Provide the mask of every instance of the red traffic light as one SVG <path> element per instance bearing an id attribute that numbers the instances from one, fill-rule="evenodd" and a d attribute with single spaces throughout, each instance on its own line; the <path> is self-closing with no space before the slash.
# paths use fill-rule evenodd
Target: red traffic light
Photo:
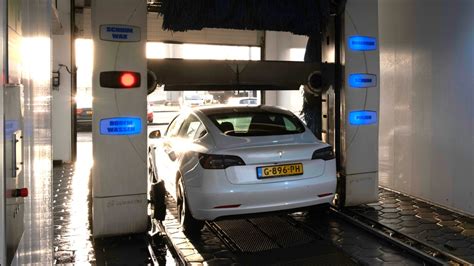
<path id="1" fill-rule="evenodd" d="M 100 73 L 100 87 L 123 89 L 133 88 L 140 87 L 141 83 L 141 78 L 140 73 L 136 72 L 126 71 L 106 71 Z"/>
<path id="2" fill-rule="evenodd" d="M 123 87 L 133 87 L 134 84 L 136 84 L 137 80 L 136 76 L 132 74 L 133 73 L 125 72 L 121 74 L 120 79 L 120 83 L 121 83 Z"/>

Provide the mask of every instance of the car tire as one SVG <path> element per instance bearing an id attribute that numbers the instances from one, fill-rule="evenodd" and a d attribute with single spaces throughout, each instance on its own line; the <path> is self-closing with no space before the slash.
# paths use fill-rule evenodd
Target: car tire
<path id="1" fill-rule="evenodd" d="M 185 193 L 184 186 L 182 178 L 177 181 L 177 204 L 178 218 L 180 222 L 183 233 L 189 236 L 195 236 L 200 234 L 200 232 L 204 225 L 204 221 L 198 220 L 193 217 L 190 211 L 189 207 Z"/>
<path id="2" fill-rule="evenodd" d="M 151 205 L 152 213 L 151 217 L 162 222 L 165 218 L 166 214 L 166 189 L 163 180 L 158 181 L 158 179 L 156 175 L 156 171 L 154 170 L 154 166 L 152 162 L 153 158 L 150 151 L 149 156 L 149 160 L 150 160 L 148 172 L 149 192 L 148 190 L 150 200 L 149 202 Z"/>
<path id="3" fill-rule="evenodd" d="M 166 192 L 165 186 L 163 181 L 161 181 L 151 185 L 151 189 L 150 194 L 151 202 L 153 206 L 153 218 L 157 220 L 162 221 L 165 219 L 166 215 L 166 202 L 165 198 Z"/>

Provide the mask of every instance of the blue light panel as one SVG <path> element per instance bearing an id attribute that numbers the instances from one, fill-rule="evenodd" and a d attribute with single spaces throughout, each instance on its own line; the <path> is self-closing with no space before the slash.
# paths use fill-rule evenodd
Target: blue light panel
<path id="1" fill-rule="evenodd" d="M 17 120 L 5 120 L 5 134 L 7 138 L 7 139 L 11 139 L 13 133 L 19 129 L 19 121 Z"/>
<path id="2" fill-rule="evenodd" d="M 351 50 L 358 51 L 369 51 L 376 50 L 377 48 L 377 42 L 376 38 L 364 36 L 351 36 L 349 39 L 349 46 Z"/>
<path id="3" fill-rule="evenodd" d="M 354 111 L 350 112 L 349 117 L 349 121 L 351 125 L 356 126 L 367 125 L 376 124 L 377 122 L 377 112 L 373 111 L 363 110 L 359 110 L 361 111 Z"/>
<path id="4" fill-rule="evenodd" d="M 133 135 L 140 134 L 142 125 L 140 117 L 115 117 L 113 118 L 108 118 L 100 120 L 100 135 Z"/>
<path id="5" fill-rule="evenodd" d="M 376 75 L 370 74 L 356 73 L 358 74 L 350 74 L 349 77 L 349 83 L 350 87 L 355 88 L 364 88 L 375 87 L 377 84 L 377 79 Z"/>

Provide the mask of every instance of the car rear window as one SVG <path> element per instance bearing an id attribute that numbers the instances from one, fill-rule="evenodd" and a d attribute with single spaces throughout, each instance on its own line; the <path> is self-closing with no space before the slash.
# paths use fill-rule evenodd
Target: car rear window
<path id="1" fill-rule="evenodd" d="M 224 134 L 232 136 L 266 136 L 275 135 L 296 134 L 304 132 L 305 130 L 304 126 L 296 116 L 279 113 L 265 112 L 233 112 L 231 113 L 212 114 L 208 116 L 211 120 Z"/>

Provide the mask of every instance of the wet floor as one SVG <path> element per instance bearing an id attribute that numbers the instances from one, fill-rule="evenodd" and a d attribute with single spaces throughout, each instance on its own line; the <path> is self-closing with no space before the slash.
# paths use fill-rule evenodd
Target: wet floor
<path id="1" fill-rule="evenodd" d="M 90 171 L 93 163 L 92 156 L 92 150 L 91 133 L 79 133 L 77 147 L 77 162 L 74 164 L 65 164 L 55 167 L 53 171 L 53 205 L 54 247 L 54 258 L 56 264 L 70 263 L 79 264 L 95 264 L 95 256 L 92 241 L 91 225 L 89 217 L 90 211 Z"/>
<path id="2" fill-rule="evenodd" d="M 93 164 L 92 155 L 92 137 L 90 132 L 80 132 L 78 136 L 78 149 L 77 164 L 64 164 L 53 169 L 53 177 L 54 264 L 99 265 L 143 265 L 157 263 L 161 265 L 176 265 L 176 260 L 165 246 L 165 240 L 159 233 L 151 237 L 146 234 L 93 239 L 91 224 L 91 169 Z M 380 202 L 363 207 L 358 210 L 366 215 L 416 238 L 423 236 L 422 240 L 435 245 L 439 242 L 439 247 L 462 257 L 468 261 L 473 261 L 474 242 L 472 238 L 473 219 L 416 200 L 412 198 L 381 189 Z M 408 254 L 401 252 L 380 240 L 354 227 L 331 216 L 315 219 L 310 219 L 300 213 L 295 213 L 291 217 L 320 236 L 318 246 L 311 246 L 311 250 L 319 250 L 322 242 L 333 245 L 359 263 L 372 265 L 389 263 L 411 265 L 418 265 L 420 261 Z M 278 256 L 285 256 L 291 252 L 290 250 L 274 249 L 271 254 L 255 253 L 259 256 L 250 256 L 246 253 L 236 254 L 209 229 L 205 227 L 199 239 L 188 240 L 180 231 L 176 218 L 173 214 L 175 204 L 168 202 L 168 217 L 163 223 L 174 252 L 179 255 L 180 259 L 188 263 L 229 265 L 241 263 L 245 265 L 258 261 L 258 257 L 262 255 L 274 258 L 276 264 L 284 262 Z M 248 228 L 237 231 L 237 236 L 250 234 Z M 165 130 L 165 126 L 151 125 L 147 131 L 158 129 Z M 153 243 L 152 248 L 156 257 L 151 256 L 149 243 Z M 254 242 L 261 245 L 261 237 Z M 322 259 L 310 258 L 312 262 Z M 309 254 L 318 255 L 311 251 L 306 251 Z M 234 236 L 234 242 L 238 237 Z"/>
<path id="3" fill-rule="evenodd" d="M 92 153 L 92 136 L 90 132 L 79 132 L 77 140 L 77 162 L 73 164 L 64 164 L 53 169 L 53 190 L 54 260 L 55 264 L 96 265 L 141 265 L 152 264 L 148 249 L 147 234 L 117 237 L 94 239 L 92 235 L 91 220 L 91 169 L 93 164 Z M 159 249 L 155 249 L 160 265 L 177 265 L 174 259 L 164 245 L 157 245 Z M 161 240 L 155 238 L 155 243 Z"/>

